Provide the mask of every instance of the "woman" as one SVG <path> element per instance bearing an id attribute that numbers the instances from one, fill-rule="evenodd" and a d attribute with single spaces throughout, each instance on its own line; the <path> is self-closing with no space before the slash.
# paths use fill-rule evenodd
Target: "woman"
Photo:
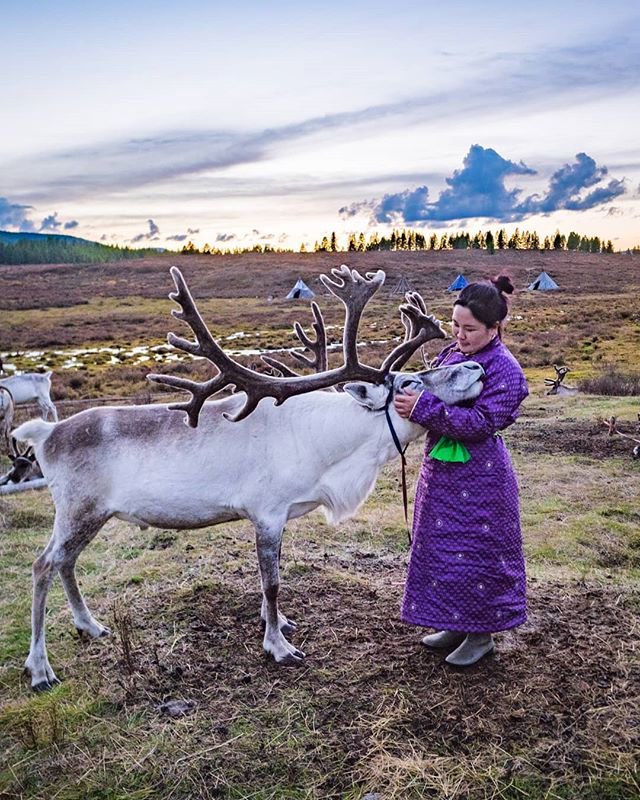
<path id="1" fill-rule="evenodd" d="M 529 391 L 520 365 L 500 339 L 508 310 L 507 296 L 514 291 L 510 279 L 502 274 L 491 282 L 474 282 L 463 289 L 453 307 L 453 331 L 456 341 L 444 349 L 436 360 L 436 366 L 472 360 L 483 365 L 486 375 L 482 392 L 474 402 L 450 407 L 428 392 L 407 392 L 394 400 L 397 413 L 427 428 L 426 449 L 416 493 L 412 547 L 401 617 L 405 622 L 436 628 L 439 632 L 425 636 L 422 641 L 425 646 L 453 650 L 445 661 L 458 666 L 469 666 L 494 649 L 492 633 L 521 625 L 526 619 L 526 580 L 520 527 L 518 489 L 511 462 L 500 432 L 515 421 L 519 407 Z"/>

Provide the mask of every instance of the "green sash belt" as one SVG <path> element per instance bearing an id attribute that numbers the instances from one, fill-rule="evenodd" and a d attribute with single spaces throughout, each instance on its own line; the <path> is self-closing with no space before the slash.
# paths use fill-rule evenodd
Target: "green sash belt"
<path id="1" fill-rule="evenodd" d="M 449 462 L 466 463 L 471 459 L 471 455 L 466 447 L 462 443 L 449 438 L 443 435 L 429 453 L 430 457 L 443 462 Z"/>

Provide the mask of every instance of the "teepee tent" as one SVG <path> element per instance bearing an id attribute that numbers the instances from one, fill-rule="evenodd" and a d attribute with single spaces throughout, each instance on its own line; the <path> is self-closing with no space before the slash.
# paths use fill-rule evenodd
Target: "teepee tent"
<path id="1" fill-rule="evenodd" d="M 411 291 L 411 287 L 407 278 L 403 275 L 392 291 L 392 295 L 400 294 L 398 295 L 403 295 Z"/>
<path id="2" fill-rule="evenodd" d="M 468 281 L 466 279 L 462 274 L 458 274 L 458 275 L 451 285 L 448 287 L 447 291 L 453 292 L 462 290 L 464 288 L 468 285 Z"/>
<path id="3" fill-rule="evenodd" d="M 299 279 L 286 297 L 287 300 L 296 299 L 311 299 L 316 296 L 313 291 L 306 285 L 302 279 Z"/>
<path id="4" fill-rule="evenodd" d="M 558 290 L 559 288 L 556 282 L 544 271 L 539 274 L 539 275 L 528 287 L 529 290 L 536 290 L 543 291 Z"/>

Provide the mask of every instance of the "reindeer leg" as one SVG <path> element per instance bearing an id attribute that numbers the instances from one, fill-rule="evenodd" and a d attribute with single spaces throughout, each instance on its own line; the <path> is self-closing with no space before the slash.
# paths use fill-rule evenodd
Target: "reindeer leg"
<path id="1" fill-rule="evenodd" d="M 279 614 L 277 601 L 279 590 L 279 554 L 283 528 L 283 524 L 258 520 L 255 524 L 256 534 L 256 546 L 262 582 L 265 629 L 263 644 L 264 649 L 277 663 L 286 664 L 298 664 L 304 659 L 304 654 L 287 641 L 281 629 L 282 619 L 288 622 L 284 616 Z"/>
<path id="2" fill-rule="evenodd" d="M 49 663 L 46 650 L 44 620 L 45 616 L 47 595 L 58 568 L 59 546 L 54 528 L 54 533 L 45 549 L 33 564 L 32 630 L 30 651 L 25 664 L 25 669 L 31 676 L 31 686 L 34 691 L 42 691 L 50 689 L 54 684 L 59 682 Z"/>
<path id="3" fill-rule="evenodd" d="M 110 635 L 111 631 L 96 620 L 90 612 L 78 587 L 75 572 L 75 564 L 80 552 L 79 551 L 70 556 L 66 557 L 59 569 L 61 580 L 71 608 L 75 626 L 80 634 L 85 633 L 94 638 Z M 88 542 L 83 542 L 83 546 Z"/>
<path id="4" fill-rule="evenodd" d="M 59 682 L 48 661 L 45 639 L 45 619 L 47 595 L 56 573 L 60 572 L 77 624 L 78 618 L 76 614 L 80 612 L 80 623 L 86 623 L 90 620 L 100 628 L 86 608 L 73 574 L 75 562 L 83 547 L 96 535 L 106 520 L 81 516 L 74 521 L 56 514 L 52 536 L 45 549 L 33 564 L 32 634 L 29 654 L 25 664 L 25 669 L 31 676 L 31 685 L 36 692 L 50 689 L 54 684 Z M 89 617 L 82 617 L 83 608 Z M 79 597 L 80 605 L 75 602 Z"/>
<path id="5" fill-rule="evenodd" d="M 48 399 L 42 399 L 37 401 L 43 420 L 48 421 L 50 417 L 53 422 L 57 422 L 58 418 L 57 411 L 54 404 Z"/>
<path id="6" fill-rule="evenodd" d="M 290 635 L 298 628 L 294 620 L 288 618 L 279 608 L 278 610 L 278 623 L 281 631 L 285 636 Z M 261 620 L 264 626 L 266 626 L 267 610 L 267 602 L 263 593 L 263 595 L 261 610 Z M 278 568 L 279 568 L 281 557 L 282 541 L 280 541 L 280 546 L 278 550 Z"/>

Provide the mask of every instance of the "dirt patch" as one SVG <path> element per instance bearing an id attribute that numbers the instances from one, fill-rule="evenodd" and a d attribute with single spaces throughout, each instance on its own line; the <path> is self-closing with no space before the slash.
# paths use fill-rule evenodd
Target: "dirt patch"
<path id="1" fill-rule="evenodd" d="M 538 453 L 554 455 L 580 455 L 598 459 L 613 458 L 627 458 L 632 461 L 633 443 L 619 436 L 609 436 L 606 428 L 596 420 L 573 420 L 564 418 L 555 422 L 521 418 L 516 425 L 509 429 L 506 435 L 509 447 L 522 453 Z M 640 467 L 640 462 L 635 462 Z"/>
<path id="2" fill-rule="evenodd" d="M 136 673 L 124 675 L 116 639 L 103 667 L 103 683 L 117 689 L 122 704 L 154 709 L 173 697 L 196 702 L 200 742 L 215 750 L 219 796 L 235 796 L 241 784 L 270 786 L 281 759 L 287 757 L 290 786 L 298 779 L 314 785 L 318 796 L 336 798 L 358 785 L 387 797 L 432 796 L 487 797 L 482 772 L 487 769 L 498 782 L 537 781 L 584 786 L 615 767 L 626 775 L 640 744 L 637 608 L 640 594 L 613 585 L 530 583 L 530 622 L 515 631 L 499 634 L 496 654 L 463 671 L 446 666 L 441 655 L 420 646 L 420 631 L 398 621 L 404 559 L 380 559 L 356 552 L 352 561 L 325 559 L 324 565 L 307 565 L 283 590 L 282 608 L 301 621 L 291 640 L 308 654 L 303 667 L 279 668 L 262 654 L 259 619 L 260 594 L 242 587 L 246 579 L 197 587 L 177 599 L 172 591 L 155 598 L 151 604 L 134 603 L 130 611 L 137 625 Z M 432 765 L 474 765 L 455 794 L 415 794 L 401 789 L 425 760 Z M 406 775 L 397 773 L 402 761 Z"/>

